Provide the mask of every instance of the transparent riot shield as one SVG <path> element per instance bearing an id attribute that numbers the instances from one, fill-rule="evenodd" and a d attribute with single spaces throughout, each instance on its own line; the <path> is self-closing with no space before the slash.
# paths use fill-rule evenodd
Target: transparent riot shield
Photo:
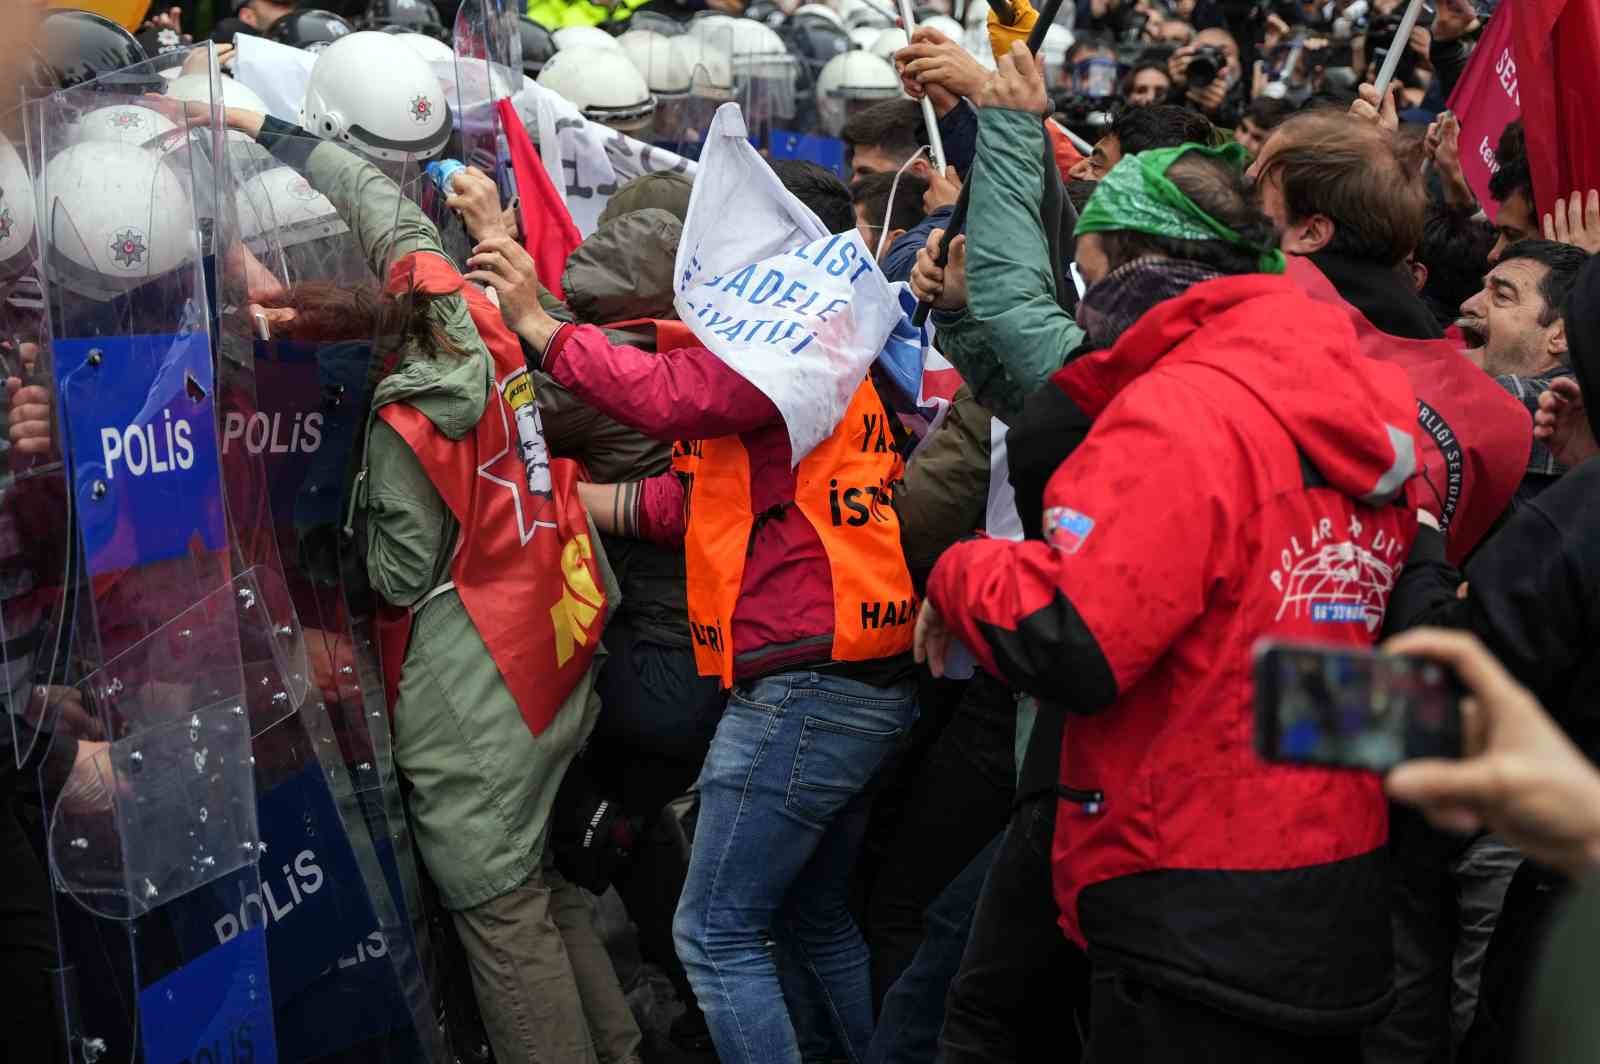
<path id="1" fill-rule="evenodd" d="M 235 912 L 260 884 L 250 745 L 251 710 L 293 700 L 272 624 L 249 638 L 235 587 L 216 433 L 216 383 L 207 277 L 213 255 L 211 223 L 222 180 L 195 137 L 92 136 L 93 116 L 108 106 L 126 107 L 130 126 L 141 120 L 153 64 L 31 102 L 26 116 L 36 195 L 43 329 L 34 362 L 47 428 L 34 440 L 61 464 L 59 509 L 59 525 L 29 532 L 66 559 L 55 605 L 40 595 L 50 648 L 31 665 L 34 682 L 53 693 L 39 722 L 42 848 L 49 861 L 59 953 L 63 1029 L 71 1059 L 185 1060 L 202 1053 L 275 1056 L 263 924 L 247 917 L 227 939 L 197 930 L 212 925 L 219 895 Z M 261 688 L 247 687 L 244 644 L 260 640 Z M 36 589 L 57 571 L 46 557 Z M 215 122 L 216 109 L 200 102 L 192 108 Z M 215 159 L 221 139 L 217 128 L 208 150 Z M 26 507 L 15 480 L 11 502 Z"/>
<path id="2" fill-rule="evenodd" d="M 752 141 L 759 149 L 769 149 L 773 141 L 774 132 L 792 128 L 801 110 L 800 90 L 803 82 L 800 60 L 790 52 L 776 33 L 755 20 L 730 18 L 726 15 L 701 13 L 691 20 L 688 32 L 728 56 L 730 60 L 734 100 L 739 103 Z"/>
<path id="3" fill-rule="evenodd" d="M 515 194 L 507 150 L 494 107 L 497 100 L 510 98 L 521 84 L 521 42 L 516 9 L 502 0 L 465 0 L 457 11 L 452 41 L 456 56 L 456 102 L 454 114 L 462 145 L 462 161 L 496 177 L 505 203 Z"/>
<path id="4" fill-rule="evenodd" d="M 426 915 L 397 777 L 361 549 L 350 506 L 370 409 L 368 389 L 374 370 L 374 324 L 384 305 L 382 266 L 404 239 L 398 188 L 413 185 L 414 169 L 393 163 L 385 171 L 339 147 L 312 140 L 278 150 L 278 158 L 309 159 L 303 172 L 285 164 L 252 173 L 236 187 L 234 224 L 224 235 L 218 266 L 222 452 L 230 465 L 229 502 L 243 564 L 259 564 L 277 574 L 298 623 L 310 681 L 291 716 L 254 735 L 262 840 L 275 855 L 263 865 L 264 890 L 275 890 L 280 908 L 266 926 L 280 1060 L 444 1060 Z"/>
<path id="5" fill-rule="evenodd" d="M 65 467 L 48 423 L 29 412 L 47 408 L 52 389 L 40 351 L 48 332 L 40 283 L 36 225 L 35 169 L 24 129 L 13 129 L 14 139 L 0 134 L 0 375 L 16 382 L 16 390 L 0 408 L 5 429 L 0 447 L 0 694 L 8 722 L 0 728 L 0 741 L 10 740 L 17 767 L 26 764 L 36 750 L 42 721 L 56 711 L 61 695 L 57 665 L 66 658 L 64 642 L 72 627 L 75 552 L 64 548 L 69 496 Z M 13 444 L 9 438 L 14 423 L 19 431 L 31 429 L 30 435 Z"/>

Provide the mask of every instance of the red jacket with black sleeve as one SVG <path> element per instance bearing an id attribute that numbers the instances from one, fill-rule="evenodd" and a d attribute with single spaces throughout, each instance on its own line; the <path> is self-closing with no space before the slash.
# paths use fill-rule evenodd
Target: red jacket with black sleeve
<path id="1" fill-rule="evenodd" d="M 1052 477 L 1045 492 L 1044 542 L 973 541 L 947 551 L 930 578 L 928 598 L 990 672 L 1067 709 L 1052 868 L 1062 928 L 1097 961 L 1220 1008 L 1296 1030 L 1356 1031 L 1388 1009 L 1392 969 L 1384 849 L 1388 817 L 1379 779 L 1371 774 L 1265 764 L 1253 749 L 1251 650 L 1263 636 L 1367 647 L 1376 640 L 1390 590 L 1415 533 L 1415 494 L 1408 486 L 1420 448 L 1413 392 L 1402 370 L 1362 358 L 1347 314 L 1311 301 L 1288 278 L 1254 275 L 1209 281 L 1148 311 L 1113 347 L 1068 364 L 1053 380 L 1095 421 L 1086 439 Z"/>

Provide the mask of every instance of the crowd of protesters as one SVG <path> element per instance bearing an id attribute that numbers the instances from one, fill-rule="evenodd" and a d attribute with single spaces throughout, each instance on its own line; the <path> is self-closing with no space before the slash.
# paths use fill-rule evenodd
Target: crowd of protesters
<path id="1" fill-rule="evenodd" d="M 461 22 L 424 0 L 328 7 L 257 0 L 152 13 L 123 54 L 73 36 L 85 25 L 31 10 L 0 61 L 28 91 L 0 126 L 36 185 L 67 186 L 27 136 L 41 100 L 211 37 L 229 51 L 254 34 L 317 53 L 299 123 L 226 97 L 212 114 L 149 102 L 143 83 L 120 105 L 227 129 L 227 149 L 300 176 L 347 241 L 360 282 L 285 277 L 228 294 L 260 332 L 332 352 L 373 348 L 349 460 L 333 474 L 357 575 L 342 570 L 343 611 L 376 617 L 405 821 L 439 918 L 441 973 L 426 988 L 453 1037 L 483 1031 L 479 1060 L 713 1062 L 1600 1061 L 1600 190 L 1541 187 L 1547 147 L 1522 118 L 1495 136 L 1484 168 L 1447 105 L 1497 12 L 1495 3 L 1068 0 L 1032 53 L 1032 8 L 997 13 L 919 7 L 917 27 L 880 48 L 857 34 L 895 28 L 873 0 L 534 0 L 524 16 L 523 69 L 592 122 L 704 163 L 685 99 L 740 102 L 772 176 L 830 241 L 930 310 L 920 394 L 898 395 L 883 358 L 850 379 L 789 382 L 827 397 L 819 439 L 800 441 L 786 400 L 681 316 L 696 173 L 686 166 L 621 181 L 554 274 L 547 271 L 525 209 L 474 166 L 444 180 L 448 198 L 416 199 L 391 166 L 444 148 L 403 143 L 364 116 L 408 107 L 421 128 L 401 36 L 448 37 Z M 68 271 L 60 232 L 90 231 L 60 192 L 13 248 L 17 186 L 0 188 L 0 291 L 5 295 L 6 475 L 0 481 L 5 860 L 15 869 L 0 903 L 12 1059 L 94 1063 L 75 1039 L 61 953 L 83 947 L 51 926 L 63 890 L 38 808 L 109 812 L 117 737 L 98 725 L 70 728 L 79 662 L 42 664 L 41 573 L 77 526 L 35 510 L 44 460 L 61 460 L 66 385 L 50 375 L 51 336 L 73 336 L 54 285 L 79 297 L 96 261 Z M 1460 680 L 1461 756 L 1406 761 L 1385 774 L 1262 755 L 1252 655 L 1262 639 L 1438 662 Z M 656 84 L 665 68 L 636 60 L 646 111 L 590 52 L 581 90 L 556 79 L 563 34 L 650 32 L 638 55 L 678 55 L 673 22 L 754 21 L 784 45 L 803 99 L 759 116 L 735 47 L 726 92 L 702 38 L 679 96 Z M 251 481 L 222 454 L 230 529 L 241 540 Z M 788 119 L 838 156 L 787 158 L 774 131 Z M 521 434 L 504 498 L 473 487 Z M 153 285 L 87 298 L 135 320 Z M 639 1008 L 640 971 L 659 973 L 672 1008 Z M 626 911 L 626 948 L 602 931 L 596 896 Z M 770 223 L 736 199 L 716 206 L 732 229 Z M 214 258 L 272 271 L 260 240 Z M 523 138 L 553 152 L 552 126 L 524 116 Z M 870 57 L 891 79 L 887 89 L 837 58 Z M 935 375 L 952 383 L 923 418 Z"/>

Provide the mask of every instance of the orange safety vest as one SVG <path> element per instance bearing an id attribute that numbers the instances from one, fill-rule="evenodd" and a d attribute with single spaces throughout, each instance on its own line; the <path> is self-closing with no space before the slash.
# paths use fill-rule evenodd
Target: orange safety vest
<path id="1" fill-rule="evenodd" d="M 378 413 L 410 446 L 461 528 L 451 568 L 452 583 L 532 733 L 541 733 L 585 673 L 599 643 L 607 596 L 588 532 L 587 515 L 576 492 L 577 466 L 570 459 L 549 462 L 550 486 L 532 484 L 534 471 L 525 464 L 517 422 L 537 415 L 533 383 L 518 341 L 480 289 L 466 285 L 453 266 L 435 254 L 419 253 L 400 260 L 391 271 L 390 294 L 410 288 L 431 294 L 461 293 L 494 364 L 488 403 L 473 432 L 460 440 L 447 439 L 419 410 L 407 403 L 386 404 Z M 411 611 L 390 608 L 380 612 L 379 625 L 384 671 L 392 709 L 411 632 Z"/>
<path id="2" fill-rule="evenodd" d="M 827 556 L 835 611 L 831 660 L 866 661 L 900 654 L 911 648 L 917 599 L 903 553 L 892 493 L 904 472 L 903 459 L 895 448 L 887 413 L 870 379 L 862 380 L 834 433 L 803 458 L 795 471 L 794 497 L 786 503 L 814 528 Z M 725 687 L 733 686 L 735 648 L 732 644 L 732 621 L 739 598 L 750 539 L 755 527 L 748 454 L 738 436 L 675 445 L 674 470 L 689 478 L 686 538 L 687 606 L 698 673 L 720 677 Z M 768 592 L 781 597 L 782 588 Z"/>

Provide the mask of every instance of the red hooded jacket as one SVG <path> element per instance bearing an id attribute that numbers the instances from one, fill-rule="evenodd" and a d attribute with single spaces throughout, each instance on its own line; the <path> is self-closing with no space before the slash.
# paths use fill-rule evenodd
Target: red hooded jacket
<path id="1" fill-rule="evenodd" d="M 1114 347 L 1072 362 L 1053 378 L 1095 422 L 1087 438 L 1052 477 L 1044 495 L 1045 542 L 973 541 L 947 551 L 930 577 L 928 598 L 989 671 L 1066 709 L 1053 866 L 1062 928 L 1097 960 L 1229 1011 L 1300 1030 L 1356 1030 L 1386 1011 L 1392 978 L 1384 853 L 1388 818 L 1380 780 L 1371 774 L 1265 764 L 1253 749 L 1251 647 L 1263 636 L 1365 647 L 1376 641 L 1390 590 L 1415 534 L 1415 491 L 1408 488 L 1422 445 L 1406 373 L 1362 357 L 1347 313 L 1314 302 L 1285 277 L 1249 275 L 1205 282 L 1145 313 Z"/>

